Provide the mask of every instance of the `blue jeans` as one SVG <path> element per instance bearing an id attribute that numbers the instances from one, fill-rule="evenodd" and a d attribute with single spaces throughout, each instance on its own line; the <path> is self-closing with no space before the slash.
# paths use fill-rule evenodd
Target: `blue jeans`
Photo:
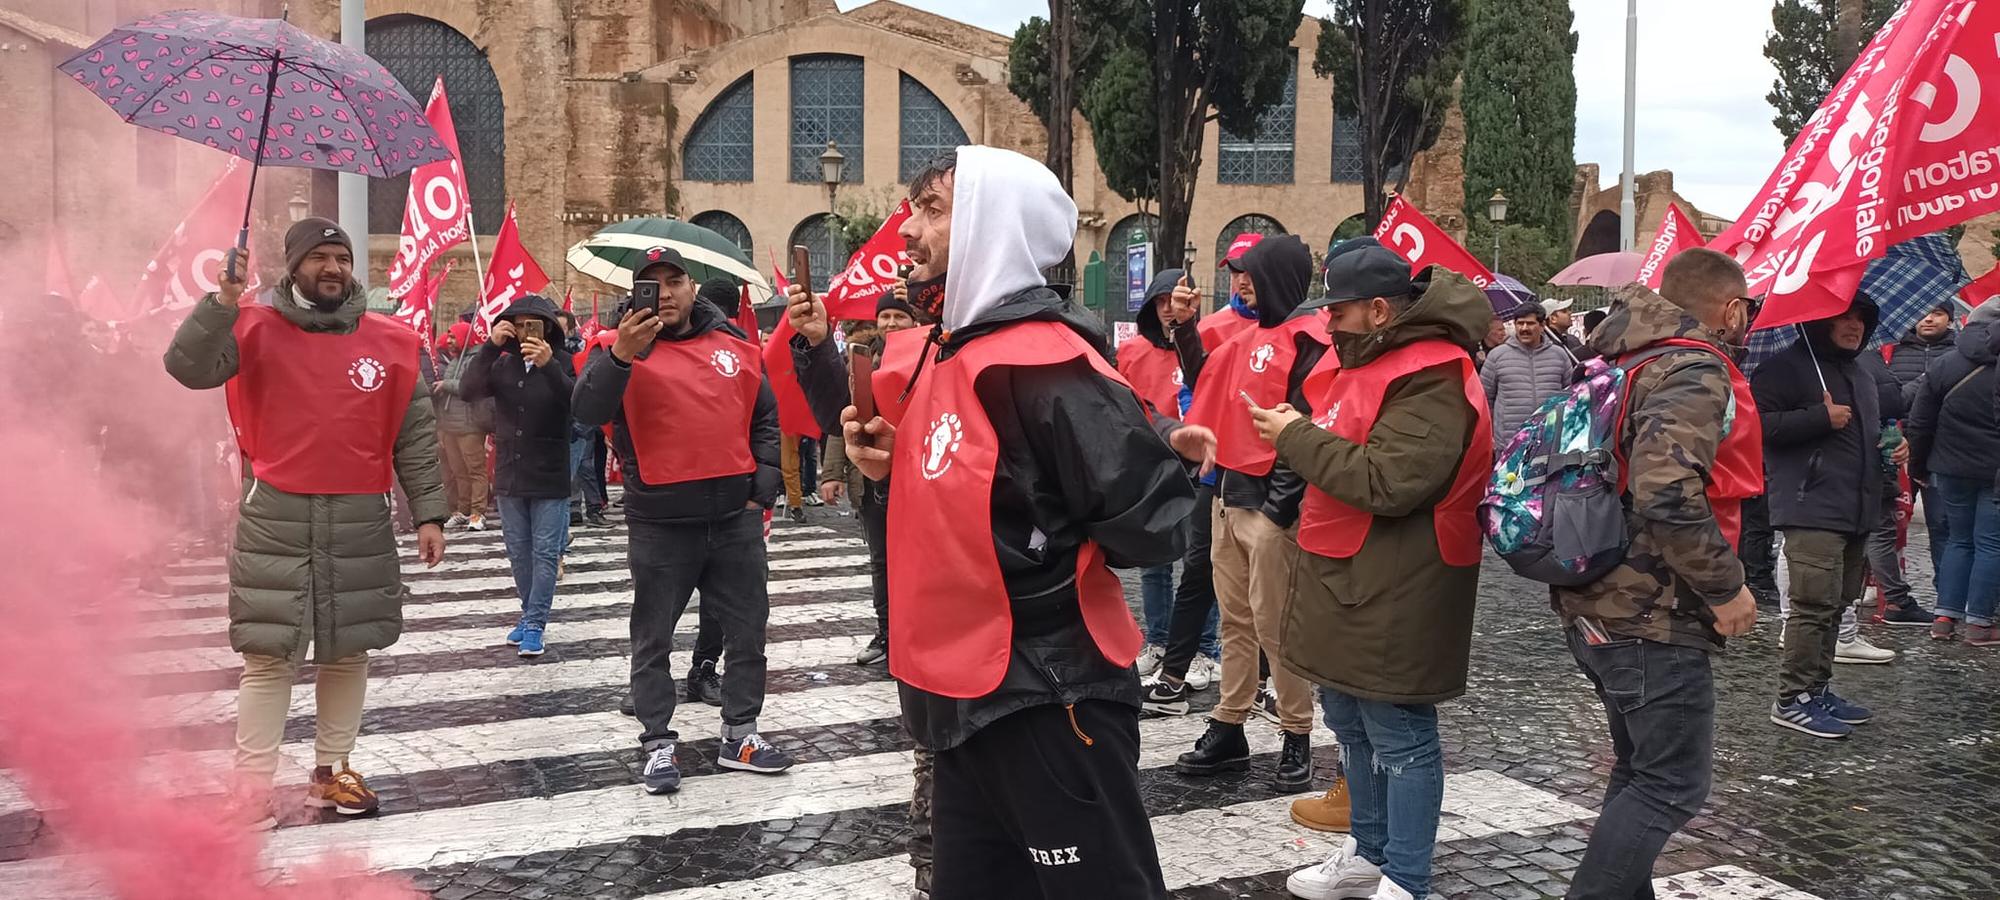
<path id="1" fill-rule="evenodd" d="M 1170 625 L 1174 599 L 1173 563 L 1141 569 L 1142 609 L 1145 621 L 1145 643 L 1165 649 L 1170 639 Z"/>
<path id="2" fill-rule="evenodd" d="M 501 518 L 501 528 L 510 566 L 522 604 L 521 627 L 532 630 L 544 630 L 552 604 L 559 560 L 567 544 L 569 519 L 567 498 L 538 499 L 502 496 L 495 498 Z"/>
<path id="3" fill-rule="evenodd" d="M 570 443 L 570 470 L 572 474 L 572 502 L 580 499 L 585 511 L 601 512 L 604 505 L 602 485 L 596 483 L 602 476 L 601 472 L 594 475 L 595 461 L 591 438 L 587 435 Z"/>
<path id="4" fill-rule="evenodd" d="M 1945 547 L 1936 578 L 1938 598 L 1937 614 L 1981 626 L 1991 626 L 1994 620 L 1996 593 L 2000 593 L 2000 498 L 1996 498 L 1991 481 L 1983 478 L 1968 478 L 1933 473 L 1933 483 L 1945 512 Z M 1941 537 L 1932 535 L 1934 544 Z"/>
<path id="5" fill-rule="evenodd" d="M 1441 809 L 1444 774 L 1435 706 L 1427 704 L 1395 704 L 1365 700 L 1325 688 L 1319 691 L 1325 722 L 1338 738 L 1351 800 L 1351 835 L 1357 842 L 1359 855 L 1381 868 L 1385 876 L 1419 900 L 1427 896 Z"/>

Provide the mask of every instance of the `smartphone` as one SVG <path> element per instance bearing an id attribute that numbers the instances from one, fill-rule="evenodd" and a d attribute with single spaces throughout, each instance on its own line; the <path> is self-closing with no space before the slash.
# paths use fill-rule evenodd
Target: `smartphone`
<path id="1" fill-rule="evenodd" d="M 861 346 L 850 343 L 847 352 L 851 402 L 857 412 L 857 421 L 865 425 L 878 415 L 872 392 L 872 375 L 876 365 L 873 357 Z M 854 443 L 863 446 L 872 446 L 872 437 L 864 431 L 857 435 Z"/>
<path id="2" fill-rule="evenodd" d="M 1261 408 L 1251 396 L 1247 394 L 1247 391 L 1239 390 L 1239 395 L 1251 408 Z"/>
<path id="3" fill-rule="evenodd" d="M 650 310 L 657 314 L 661 284 L 657 281 L 647 280 L 634 281 L 633 291 L 630 305 L 632 310 Z"/>
<path id="4" fill-rule="evenodd" d="M 899 280 L 908 281 L 914 269 L 913 265 L 906 263 L 898 266 L 897 271 L 897 276 Z"/>
<path id="5" fill-rule="evenodd" d="M 517 323 L 518 336 L 523 340 L 530 338 L 538 340 L 545 340 L 545 322 L 538 318 L 526 318 Z"/>
<path id="6" fill-rule="evenodd" d="M 802 286 L 810 293 L 813 289 L 813 282 L 810 264 L 810 251 L 808 247 L 801 245 L 794 245 L 792 253 L 792 282 Z"/>

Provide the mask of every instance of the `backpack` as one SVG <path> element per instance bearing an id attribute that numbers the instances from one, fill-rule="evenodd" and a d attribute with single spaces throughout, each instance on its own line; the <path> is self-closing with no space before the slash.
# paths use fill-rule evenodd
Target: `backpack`
<path id="1" fill-rule="evenodd" d="M 1494 472 L 1477 513 L 1492 549 L 1520 576 L 1555 586 L 1576 587 L 1596 582 L 1622 563 L 1630 541 L 1624 504 L 1622 464 L 1617 447 L 1629 372 L 1646 362 L 1684 347 L 1665 345 L 1647 349 L 1614 366 L 1599 358 L 1586 361 L 1583 378 L 1566 392 L 1550 398 L 1498 452 Z"/>

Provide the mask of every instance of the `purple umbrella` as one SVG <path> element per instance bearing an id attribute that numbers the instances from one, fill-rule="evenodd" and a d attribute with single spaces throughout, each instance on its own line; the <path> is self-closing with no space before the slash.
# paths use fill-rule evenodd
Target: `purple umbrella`
<path id="1" fill-rule="evenodd" d="M 1539 302 L 1539 298 L 1526 285 L 1507 275 L 1495 273 L 1493 280 L 1484 291 L 1499 318 L 1508 318 L 1522 305 Z"/>
<path id="2" fill-rule="evenodd" d="M 102 99 L 128 122 L 212 147 L 253 162 L 251 193 L 261 164 L 323 169 L 387 178 L 451 156 L 417 104 L 387 69 L 358 51 L 313 37 L 281 19 L 251 19 L 183 9 L 162 13 L 119 27 L 58 67 Z M 251 206 L 247 201 L 238 247 L 246 248 Z"/>

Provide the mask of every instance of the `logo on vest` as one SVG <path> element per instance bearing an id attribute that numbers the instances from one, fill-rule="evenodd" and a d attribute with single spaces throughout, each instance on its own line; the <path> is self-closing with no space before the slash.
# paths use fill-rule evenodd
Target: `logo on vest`
<path id="1" fill-rule="evenodd" d="M 1269 342 L 1261 345 L 1251 353 L 1248 359 L 1249 365 L 1252 371 L 1260 373 L 1265 371 L 1276 353 L 1275 346 Z"/>
<path id="2" fill-rule="evenodd" d="M 1183 372 L 1176 366 L 1171 376 L 1171 383 L 1176 386 L 1184 386 L 1184 381 Z"/>
<path id="3" fill-rule="evenodd" d="M 1336 402 L 1331 406 L 1313 418 L 1313 424 L 1323 430 L 1331 430 L 1340 410 L 1341 402 Z"/>
<path id="4" fill-rule="evenodd" d="M 351 364 L 348 373 L 352 385 L 363 392 L 372 392 L 381 388 L 386 382 L 387 369 L 381 362 L 369 357 L 362 357 Z"/>
<path id="5" fill-rule="evenodd" d="M 953 461 L 950 454 L 958 448 L 963 438 L 962 423 L 959 417 L 951 413 L 946 413 L 933 421 L 924 447 L 922 474 L 928 480 L 933 480 L 943 475 L 950 467 Z"/>
<path id="6" fill-rule="evenodd" d="M 735 377 L 741 370 L 741 363 L 739 357 L 732 351 L 725 349 L 715 350 L 711 357 L 711 363 L 716 370 L 725 377 Z"/>

